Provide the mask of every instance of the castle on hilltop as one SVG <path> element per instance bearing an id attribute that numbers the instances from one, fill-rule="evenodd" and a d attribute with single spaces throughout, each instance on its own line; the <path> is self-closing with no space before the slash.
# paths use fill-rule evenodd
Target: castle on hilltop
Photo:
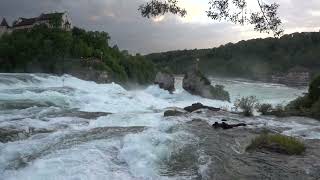
<path id="1" fill-rule="evenodd" d="M 66 12 L 56 12 L 54 13 L 48 13 L 46 14 L 44 13 L 37 17 L 31 18 L 23 18 L 21 17 L 13 22 L 12 26 L 10 26 L 5 18 L 2 19 L 0 26 L 0 36 L 5 33 L 11 33 L 12 31 L 19 30 L 29 30 L 38 25 L 45 25 L 50 28 L 59 28 L 64 30 L 69 31 L 72 29 L 72 22 L 70 17 L 68 13 Z"/>

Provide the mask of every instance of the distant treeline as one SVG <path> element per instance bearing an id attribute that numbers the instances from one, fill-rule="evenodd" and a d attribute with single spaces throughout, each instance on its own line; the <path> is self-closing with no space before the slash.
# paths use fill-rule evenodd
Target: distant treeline
<path id="1" fill-rule="evenodd" d="M 281 38 L 254 39 L 246 41 L 241 41 L 235 44 L 229 43 L 216 48 L 208 49 L 204 49 L 184 50 L 150 54 L 145 57 L 151 60 L 160 68 L 169 68 L 175 73 L 183 73 L 189 69 L 194 63 L 196 58 L 200 59 L 199 68 L 205 73 L 211 75 L 226 76 L 250 78 L 263 78 L 270 77 L 272 74 L 285 73 L 290 69 L 297 66 L 304 67 L 308 69 L 315 74 L 320 71 L 320 32 L 312 32 L 308 33 L 296 33 L 282 36 Z"/>
<path id="2" fill-rule="evenodd" d="M 98 63 L 99 67 L 94 68 L 108 72 L 112 77 L 114 81 L 123 82 L 131 81 L 143 84 L 150 82 L 154 79 L 155 72 L 153 63 L 147 60 L 139 54 L 134 56 L 129 54 L 127 51 L 120 51 L 117 46 L 110 47 L 108 42 L 110 38 L 107 32 L 88 31 L 75 27 L 72 31 L 68 32 L 57 28 L 48 28 L 47 26 L 41 25 L 29 30 L 23 30 L 15 31 L 10 34 L 4 34 L 0 39 L 0 72 L 36 72 L 38 71 L 48 73 L 66 73 L 63 66 L 67 64 L 73 68 L 80 66 L 80 62 L 85 59 L 98 61 L 102 59 L 102 63 Z"/>

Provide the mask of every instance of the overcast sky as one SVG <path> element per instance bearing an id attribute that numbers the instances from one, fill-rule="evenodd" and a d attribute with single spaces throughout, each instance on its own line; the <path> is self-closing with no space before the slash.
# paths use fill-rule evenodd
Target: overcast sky
<path id="1" fill-rule="evenodd" d="M 251 26 L 247 26 L 243 27 L 223 22 L 216 22 L 206 17 L 205 11 L 208 9 L 208 0 L 179 0 L 180 5 L 188 10 L 188 15 L 184 18 L 171 15 L 162 16 L 155 19 L 150 19 L 142 18 L 137 10 L 139 5 L 147 0 L 0 0 L 0 17 L 6 17 L 10 23 L 19 17 L 30 17 L 37 16 L 43 12 L 64 11 L 68 11 L 72 18 L 73 25 L 90 30 L 106 31 L 111 35 L 112 43 L 117 44 L 122 49 L 127 49 L 131 52 L 136 53 L 147 53 L 181 49 L 207 48 L 214 47 L 230 42 L 236 42 L 243 40 L 269 36 L 255 32 Z M 280 4 L 280 16 L 284 24 L 285 33 L 299 32 L 304 31 L 319 31 L 320 27 L 320 0 L 267 0 L 270 2 L 276 2 Z M 251 6 L 255 7 L 256 0 L 249 0 Z"/>

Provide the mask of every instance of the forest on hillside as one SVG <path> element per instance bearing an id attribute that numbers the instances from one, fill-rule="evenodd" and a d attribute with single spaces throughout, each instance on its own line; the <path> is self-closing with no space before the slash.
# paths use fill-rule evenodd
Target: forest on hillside
<path id="1" fill-rule="evenodd" d="M 300 33 L 288 34 L 278 38 L 254 39 L 245 41 L 241 41 L 237 43 L 229 43 L 216 48 L 206 49 L 183 50 L 157 53 L 146 55 L 146 58 L 151 60 L 155 63 L 157 67 L 169 69 L 175 73 L 179 74 L 188 71 L 192 66 L 198 57 L 200 60 L 199 68 L 205 73 L 209 75 L 236 77 L 251 78 L 256 79 L 270 77 L 272 74 L 285 73 L 290 69 L 297 66 L 309 69 L 314 75 L 320 72 L 320 32 L 310 32 L 306 33 Z"/>
<path id="2" fill-rule="evenodd" d="M 131 55 L 126 51 L 120 51 L 116 45 L 111 47 L 109 44 L 110 37 L 108 33 L 95 31 L 88 31 L 75 27 L 70 32 L 62 30 L 58 28 L 49 28 L 44 25 L 40 25 L 28 30 L 18 30 L 0 37 L 0 72 L 20 72 L 33 73 L 37 72 L 59 74 L 69 73 L 65 70 L 82 66 L 82 60 L 95 60 L 100 62 L 94 68 L 102 71 L 106 71 L 112 77 L 112 81 L 121 82 L 136 82 L 141 84 L 148 83 L 153 81 L 155 72 L 153 63 L 146 60 L 142 55 Z"/>

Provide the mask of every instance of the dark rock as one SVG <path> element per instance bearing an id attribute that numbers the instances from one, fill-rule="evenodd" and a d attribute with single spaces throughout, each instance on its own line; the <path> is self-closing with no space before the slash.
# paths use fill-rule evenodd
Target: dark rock
<path id="1" fill-rule="evenodd" d="M 19 135 L 20 133 L 20 137 L 23 131 L 20 131 L 16 129 L 12 128 L 0 128 L 0 142 L 5 143 L 11 141 L 15 141 L 13 140 L 19 139 Z"/>
<path id="2" fill-rule="evenodd" d="M 227 120 L 225 119 L 220 120 L 223 122 L 227 122 Z"/>
<path id="3" fill-rule="evenodd" d="M 158 72 L 154 81 L 154 83 L 159 85 L 160 88 L 168 91 L 171 93 L 175 90 L 174 83 L 175 85 L 175 80 L 173 74 L 162 72 Z"/>
<path id="4" fill-rule="evenodd" d="M 35 134 L 48 133 L 54 132 L 54 130 L 48 129 L 38 129 L 31 127 L 28 129 L 18 129 L 14 127 L 1 127 L 0 130 L 0 142 L 4 143 L 16 141 L 25 139 Z"/>
<path id="5" fill-rule="evenodd" d="M 231 129 L 236 127 L 247 126 L 245 123 L 234 124 L 230 125 L 224 122 L 220 123 L 216 122 L 212 125 L 212 127 L 217 128 L 227 129 Z"/>
<path id="6" fill-rule="evenodd" d="M 212 86 L 210 82 L 201 72 L 197 70 L 193 70 L 185 74 L 183 81 L 183 88 L 189 93 L 194 95 L 198 95 L 205 98 L 220 100 L 226 101 L 230 101 L 230 96 L 228 92 L 224 90 L 224 87 L 220 85 Z"/>
<path id="7" fill-rule="evenodd" d="M 174 109 L 170 109 L 164 112 L 164 117 L 174 116 L 178 116 L 182 115 L 186 113 L 187 112 L 182 109 L 176 108 L 172 108 Z"/>
<path id="8" fill-rule="evenodd" d="M 313 139 L 304 140 L 307 150 L 303 155 L 297 156 L 289 156 L 285 154 L 275 153 L 267 151 L 254 151 L 247 154 L 246 149 L 247 145 L 251 143 L 253 138 L 255 138 L 259 132 L 266 128 L 234 128 L 230 130 L 215 130 L 204 121 L 190 121 L 187 125 L 189 126 L 190 132 L 198 138 L 200 143 L 197 148 L 203 150 L 208 157 L 211 157 L 206 170 L 206 175 L 207 179 L 229 180 L 237 179 L 238 180 L 259 180 L 263 179 L 292 180 L 318 180 L 320 177 L 320 165 L 319 161 L 320 157 L 320 140 Z M 197 179 L 204 179 L 202 176 Z M 199 159 L 193 159 L 196 161 Z"/>
<path id="9" fill-rule="evenodd" d="M 62 112 L 58 115 L 54 114 L 53 117 L 76 117 L 86 119 L 96 119 L 103 116 L 107 116 L 111 114 L 112 113 L 102 112 L 91 112 L 75 111 L 64 111 L 66 112 Z"/>
<path id="10" fill-rule="evenodd" d="M 208 106 L 204 106 L 203 104 L 199 103 L 194 103 L 196 104 L 192 104 L 192 106 L 185 107 L 184 110 L 188 111 L 189 112 L 193 112 L 200 109 L 208 109 L 212 111 L 218 111 L 222 110 L 220 108 L 216 108 Z"/>

